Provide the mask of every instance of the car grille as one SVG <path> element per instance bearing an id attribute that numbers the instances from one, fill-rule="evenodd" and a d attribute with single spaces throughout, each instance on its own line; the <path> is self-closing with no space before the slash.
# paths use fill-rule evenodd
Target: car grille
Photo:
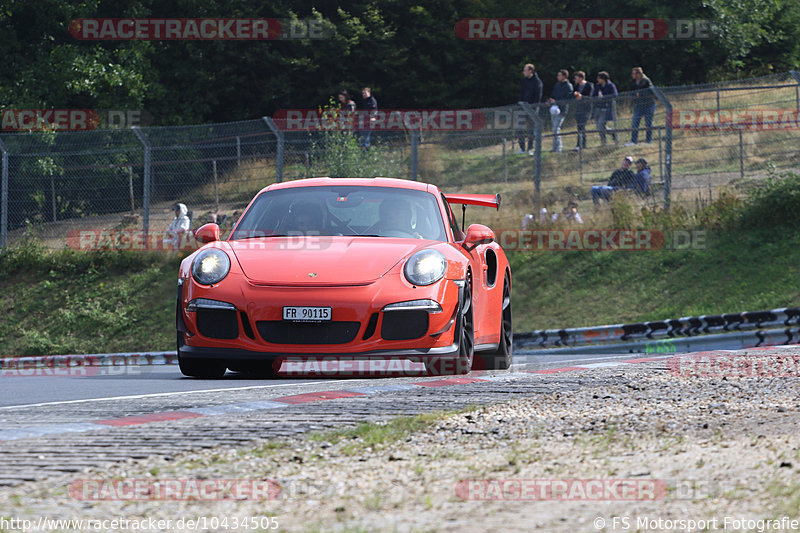
<path id="1" fill-rule="evenodd" d="M 401 310 L 397 311 L 383 312 L 383 320 L 381 328 L 381 337 L 385 340 L 405 340 L 416 339 L 424 336 L 428 329 L 429 325 L 429 316 L 427 310 Z"/>
<path id="2" fill-rule="evenodd" d="M 256 326 L 260 335 L 266 342 L 278 344 L 342 344 L 350 342 L 355 338 L 361 326 L 360 322 L 350 321 L 310 322 L 270 321 L 258 321 Z"/>

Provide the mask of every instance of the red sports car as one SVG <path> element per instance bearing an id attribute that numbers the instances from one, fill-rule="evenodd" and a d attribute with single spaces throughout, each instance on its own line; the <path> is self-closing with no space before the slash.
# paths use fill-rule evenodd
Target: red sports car
<path id="1" fill-rule="evenodd" d="M 270 185 L 256 195 L 225 240 L 220 240 L 218 225 L 209 223 L 195 231 L 196 239 L 205 244 L 181 262 L 177 304 L 178 354 L 181 372 L 189 376 L 211 378 L 223 376 L 227 370 L 244 371 L 258 369 L 274 374 L 286 358 L 397 358 L 423 362 L 430 373 L 468 373 L 471 368 L 506 369 L 512 360 L 511 270 L 507 259 L 489 227 L 473 223 L 463 232 L 450 205 L 467 204 L 499 208 L 500 196 L 484 194 L 443 194 L 433 185 L 399 179 L 313 178 Z"/>

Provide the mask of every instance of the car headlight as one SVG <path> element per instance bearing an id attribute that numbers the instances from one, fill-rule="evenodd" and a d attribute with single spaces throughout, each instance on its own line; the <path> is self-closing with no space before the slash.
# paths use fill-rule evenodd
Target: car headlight
<path id="1" fill-rule="evenodd" d="M 226 253 L 216 248 L 210 248 L 200 252 L 194 260 L 192 268 L 192 275 L 197 282 L 203 285 L 210 285 L 218 283 L 227 275 L 230 269 L 230 259 Z"/>
<path id="2" fill-rule="evenodd" d="M 404 273 L 407 280 L 414 285 L 424 286 L 433 284 L 442 278 L 446 272 L 447 268 L 447 262 L 444 256 L 438 251 L 431 249 L 416 252 L 406 263 L 404 269 Z"/>

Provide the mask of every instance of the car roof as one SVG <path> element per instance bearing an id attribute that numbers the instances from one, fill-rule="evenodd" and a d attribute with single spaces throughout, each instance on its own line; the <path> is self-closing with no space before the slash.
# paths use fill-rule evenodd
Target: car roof
<path id="1" fill-rule="evenodd" d="M 415 181 L 404 179 L 382 177 L 368 178 L 345 178 L 315 177 L 272 184 L 260 191 L 259 194 L 268 190 L 277 190 L 298 187 L 321 186 L 358 186 L 387 187 L 426 191 L 436 193 L 436 187 L 432 185 Z"/>

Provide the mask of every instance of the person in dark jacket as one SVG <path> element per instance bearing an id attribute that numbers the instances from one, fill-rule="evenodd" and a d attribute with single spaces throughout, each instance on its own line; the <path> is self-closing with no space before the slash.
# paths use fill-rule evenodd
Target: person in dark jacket
<path id="1" fill-rule="evenodd" d="M 628 146 L 635 145 L 638 141 L 639 126 L 643 116 L 645 118 L 646 134 L 646 144 L 652 143 L 652 126 L 655 108 L 655 98 L 651 89 L 652 84 L 649 78 L 644 74 L 642 67 L 634 67 L 632 70 L 632 79 L 630 85 L 630 89 L 634 94 L 634 108 L 632 122 L 632 126 L 631 141 L 625 145 Z"/>
<path id="2" fill-rule="evenodd" d="M 637 173 L 634 180 L 632 188 L 640 195 L 644 197 L 649 195 L 649 189 L 651 177 L 651 170 L 645 158 L 639 158 L 636 162 Z"/>
<path id="3" fill-rule="evenodd" d="M 606 145 L 606 133 L 608 130 L 606 123 L 609 121 L 615 121 L 615 103 L 618 93 L 616 86 L 610 79 L 608 72 L 602 71 L 597 74 L 596 82 L 592 95 L 597 129 L 600 135 L 602 145 Z M 615 131 L 611 131 L 611 135 L 614 142 L 617 143 L 617 135 Z"/>
<path id="4" fill-rule="evenodd" d="M 593 186 L 590 191 L 593 202 L 597 205 L 601 198 L 607 201 L 611 200 L 611 194 L 617 190 L 622 189 L 634 188 L 636 176 L 630 168 L 633 161 L 632 156 L 626 156 L 623 161 L 621 167 L 613 172 L 606 186 Z"/>
<path id="5" fill-rule="evenodd" d="M 579 101 L 576 106 L 576 112 L 577 138 L 575 150 L 586 149 L 586 125 L 591 114 L 591 98 L 594 87 L 593 83 L 586 81 L 586 74 L 582 71 L 576 71 L 574 74 L 574 98 Z M 580 101 L 586 96 L 587 101 Z"/>
<path id="6" fill-rule="evenodd" d="M 353 127 L 353 121 L 356 108 L 355 102 L 351 99 L 348 90 L 342 90 L 337 94 L 337 99 L 340 106 L 339 126 L 344 130 L 351 131 Z"/>
<path id="7" fill-rule="evenodd" d="M 356 106 L 355 102 L 351 99 L 347 90 L 343 90 L 338 93 L 337 98 L 340 105 L 340 109 L 344 112 L 351 114 L 356 110 Z"/>
<path id="8" fill-rule="evenodd" d="M 370 139 L 372 130 L 371 125 L 376 119 L 376 114 L 378 110 L 378 105 L 376 100 L 372 95 L 370 87 L 364 87 L 361 92 L 362 94 L 362 99 L 360 108 L 366 116 L 359 117 L 360 135 L 361 143 L 364 148 L 370 148 Z"/>
<path id="9" fill-rule="evenodd" d="M 569 107 L 566 101 L 573 99 L 573 86 L 568 80 L 569 72 L 565 69 L 561 69 L 557 74 L 557 81 L 547 102 L 551 104 L 550 111 L 552 123 L 553 141 L 552 151 L 558 153 L 562 152 L 562 140 L 560 134 L 560 129 Z"/>
<path id="10" fill-rule="evenodd" d="M 539 104 L 542 99 L 543 85 L 541 80 L 535 70 L 535 66 L 529 63 L 524 66 L 523 71 L 523 76 L 521 80 L 519 101 L 531 104 Z M 526 142 L 525 130 L 527 130 L 527 151 L 532 154 L 534 136 L 533 125 L 533 121 L 530 117 L 526 117 L 526 125 L 518 140 L 519 144 L 519 150 L 515 153 L 520 154 L 525 153 L 526 149 L 525 140 Z"/>

